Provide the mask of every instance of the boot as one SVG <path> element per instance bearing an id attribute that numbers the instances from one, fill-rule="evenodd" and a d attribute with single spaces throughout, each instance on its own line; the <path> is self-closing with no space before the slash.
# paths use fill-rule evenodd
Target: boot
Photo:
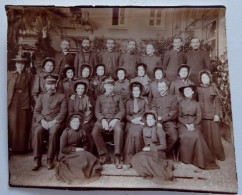
<path id="1" fill-rule="evenodd" d="M 41 159 L 39 158 L 35 158 L 34 161 L 34 168 L 33 166 L 32 171 L 38 171 L 42 164 L 41 163 Z"/>

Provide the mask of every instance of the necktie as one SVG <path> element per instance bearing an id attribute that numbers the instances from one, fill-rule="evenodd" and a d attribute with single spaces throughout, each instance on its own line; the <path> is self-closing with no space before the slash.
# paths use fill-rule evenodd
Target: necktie
<path id="1" fill-rule="evenodd" d="M 134 113 L 137 113 L 138 111 L 138 105 L 137 98 L 134 98 Z"/>

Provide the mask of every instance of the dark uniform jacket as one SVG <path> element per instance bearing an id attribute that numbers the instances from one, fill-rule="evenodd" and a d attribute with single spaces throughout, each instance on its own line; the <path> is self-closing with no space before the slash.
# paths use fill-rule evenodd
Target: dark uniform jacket
<path id="1" fill-rule="evenodd" d="M 199 102 L 201 106 L 202 114 L 202 118 L 205 119 L 213 119 L 214 117 L 214 115 L 216 115 L 220 116 L 220 99 L 214 85 L 210 85 L 208 86 L 202 86 L 197 88 Z"/>
<path id="2" fill-rule="evenodd" d="M 34 112 L 35 121 L 36 123 L 40 123 L 41 120 L 44 119 L 47 121 L 51 121 L 55 119 L 57 122 L 58 123 L 62 123 L 64 120 L 67 114 L 67 104 L 66 99 L 64 94 L 54 93 L 50 95 L 50 94 L 45 93 L 40 95 L 39 96 L 39 97 L 35 107 Z"/>
<path id="3" fill-rule="evenodd" d="M 76 77 L 78 77 L 78 78 L 82 76 L 81 73 L 81 68 L 82 64 L 87 63 L 85 64 L 89 64 L 92 68 L 93 71 L 96 64 L 97 64 L 96 60 L 96 56 L 92 51 L 88 52 L 81 51 L 76 54 L 74 62 L 75 72 Z"/>
<path id="4" fill-rule="evenodd" d="M 105 94 L 98 96 L 97 101 L 96 99 L 95 114 L 96 118 L 100 121 L 103 119 L 107 119 L 108 121 L 113 119 L 117 119 L 122 120 L 125 114 L 125 110 L 124 106 L 123 101 L 120 95 L 115 95 L 114 93 L 108 96 Z"/>
<path id="5" fill-rule="evenodd" d="M 167 93 L 166 95 L 162 96 L 160 95 L 153 98 L 151 104 L 151 108 L 156 112 L 159 117 L 161 117 L 161 122 L 175 121 L 176 118 L 178 113 L 178 104 L 175 96 L 172 95 Z"/>
<path id="6" fill-rule="evenodd" d="M 74 66 L 74 63 L 75 55 L 71 53 L 67 53 L 65 56 L 63 52 L 58 52 L 57 54 L 56 52 L 55 59 L 55 66 L 54 73 L 58 74 L 59 76 L 62 75 L 63 70 L 65 65 L 68 64 L 71 66 Z"/>
<path id="7" fill-rule="evenodd" d="M 140 61 L 140 57 L 138 55 L 129 53 L 130 52 L 127 52 L 125 53 L 120 56 L 119 63 L 119 67 L 124 67 L 127 71 L 127 77 L 132 78 L 136 76 L 136 66 Z"/>
<path id="8" fill-rule="evenodd" d="M 180 65 L 185 63 L 185 54 L 182 50 L 178 51 L 174 49 L 171 50 L 166 52 L 164 56 L 163 63 L 163 67 L 166 72 L 167 75 L 176 76 L 177 74 L 178 68 Z"/>
<path id="9" fill-rule="evenodd" d="M 45 93 L 45 87 L 46 89 L 45 83 L 45 79 L 43 78 L 47 75 L 54 75 L 58 76 L 56 75 L 58 74 L 48 73 L 44 71 L 41 72 L 35 75 L 32 87 L 32 94 L 33 98 L 37 101 L 38 95 L 44 93 Z M 57 89 L 56 89 L 58 93 L 63 93 L 63 88 L 62 83 L 59 79 L 57 82 Z"/>
<path id="10" fill-rule="evenodd" d="M 210 69 L 210 62 L 208 53 L 206 51 L 198 49 L 199 50 L 189 50 L 185 55 L 185 61 L 188 66 L 190 66 L 191 70 L 191 77 L 190 75 L 191 80 L 195 82 L 196 86 L 197 85 L 199 84 L 198 75 L 198 74 L 201 70 Z"/>
<path id="11" fill-rule="evenodd" d="M 125 103 L 129 98 L 130 100 L 130 96 L 129 87 L 130 83 L 128 79 L 124 79 L 126 80 L 120 81 L 119 80 L 115 82 L 114 87 L 114 93 L 118 95 L 121 95 L 124 102 Z"/>
<path id="12" fill-rule="evenodd" d="M 110 52 L 106 50 L 107 51 L 101 51 L 97 56 L 98 63 L 106 64 L 105 65 L 105 74 L 109 74 L 114 76 L 114 69 L 115 71 L 118 67 L 119 63 L 120 53 L 116 51 L 114 51 Z"/>
<path id="13" fill-rule="evenodd" d="M 162 59 L 160 57 L 153 55 L 151 56 L 145 56 L 141 57 L 141 62 L 147 65 L 147 73 L 150 78 L 154 78 L 154 68 L 158 66 L 159 67 L 163 66 L 162 65 Z"/>
<path id="14" fill-rule="evenodd" d="M 7 85 L 8 95 L 7 99 L 8 103 L 8 108 L 11 103 L 14 93 L 17 90 L 21 90 L 21 96 L 20 94 L 21 102 L 21 109 L 29 109 L 31 106 L 31 94 L 30 96 L 31 90 L 31 86 L 33 78 L 33 76 L 31 72 L 27 72 L 27 71 L 21 73 L 21 82 L 20 86 L 22 86 L 21 89 L 16 89 L 16 83 L 18 79 L 18 75 L 19 75 L 17 71 L 12 71 L 7 73 Z"/>

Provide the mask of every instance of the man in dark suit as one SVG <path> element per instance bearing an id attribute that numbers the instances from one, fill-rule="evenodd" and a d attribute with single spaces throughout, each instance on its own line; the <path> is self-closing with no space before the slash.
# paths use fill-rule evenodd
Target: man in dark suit
<path id="1" fill-rule="evenodd" d="M 74 66 L 74 63 L 75 55 L 69 52 L 70 46 L 70 41 L 65 39 L 64 38 L 61 42 L 60 46 L 62 51 L 61 52 L 57 52 L 55 56 L 55 66 L 54 73 L 57 74 L 63 78 L 62 73 L 66 64 L 69 64 L 70 66 Z"/>
<path id="2" fill-rule="evenodd" d="M 114 50 L 115 44 L 114 40 L 112 39 L 107 39 L 106 42 L 106 51 L 102 51 L 97 55 L 98 63 L 103 64 L 105 64 L 105 74 L 108 75 L 112 75 L 113 77 L 115 76 L 114 71 L 115 70 L 118 68 L 119 63 L 120 53 Z"/>
<path id="3" fill-rule="evenodd" d="M 133 40 L 129 40 L 128 43 L 128 45 L 125 53 L 122 54 L 119 60 L 119 67 L 122 67 L 126 69 L 127 71 L 127 78 L 131 79 L 132 78 L 136 77 L 136 66 L 139 62 L 140 61 L 140 57 L 136 54 L 135 53 L 136 42 Z"/>
<path id="4" fill-rule="evenodd" d="M 163 61 L 163 67 L 166 73 L 166 77 L 169 82 L 171 82 L 177 79 L 177 73 L 179 66 L 185 62 L 185 53 L 181 50 L 182 41 L 181 37 L 174 37 L 173 40 L 173 49 L 170 50 L 165 53 Z"/>
<path id="5" fill-rule="evenodd" d="M 47 160 L 47 169 L 54 169 L 53 161 L 54 157 L 58 154 L 59 142 L 60 136 L 62 132 L 63 128 L 63 123 L 67 114 L 67 104 L 66 99 L 64 94 L 60 94 L 56 92 L 56 88 L 57 82 L 58 77 L 54 75 L 45 75 L 46 92 L 39 95 L 34 111 L 33 137 L 33 148 L 34 160 L 35 164 L 32 170 L 37 171 L 41 166 L 42 151 L 43 145 L 43 141 L 44 134 L 48 133 L 49 141 L 48 145 Z"/>
<path id="6" fill-rule="evenodd" d="M 74 64 L 75 69 L 75 73 L 76 77 L 80 78 L 81 76 L 81 68 L 82 64 L 88 64 L 92 67 L 93 71 L 96 64 L 96 58 L 95 54 L 91 51 L 90 50 L 90 40 L 88 39 L 83 39 L 82 42 L 81 47 L 82 45 L 82 50 L 76 54 Z"/>
<path id="7" fill-rule="evenodd" d="M 148 55 L 141 57 L 141 62 L 147 65 L 147 74 L 149 77 L 149 78 L 153 79 L 154 77 L 154 68 L 157 67 L 161 67 L 162 65 L 162 59 L 154 54 L 155 50 L 152 44 L 148 43 L 150 44 L 147 44 L 146 49 L 146 54 Z"/>
<path id="8" fill-rule="evenodd" d="M 199 38 L 195 37 L 193 37 L 190 42 L 192 49 L 188 51 L 187 52 L 185 55 L 185 61 L 188 66 L 190 66 L 191 70 L 191 72 L 190 79 L 198 86 L 199 84 L 198 73 L 203 70 L 207 70 L 210 69 L 210 61 L 208 53 L 205 51 L 200 49 L 200 42 Z"/>

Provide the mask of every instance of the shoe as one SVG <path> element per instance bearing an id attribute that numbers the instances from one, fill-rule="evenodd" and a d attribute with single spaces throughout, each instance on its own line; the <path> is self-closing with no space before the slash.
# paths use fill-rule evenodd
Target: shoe
<path id="1" fill-rule="evenodd" d="M 122 169 L 121 161 L 120 160 L 120 156 L 119 155 L 115 155 L 114 159 L 114 163 L 117 169 Z"/>
<path id="2" fill-rule="evenodd" d="M 109 156 L 107 155 L 109 154 L 103 154 L 105 155 L 101 155 L 100 158 L 100 164 L 102 165 L 110 163 L 110 159 L 111 160 Z"/>
<path id="3" fill-rule="evenodd" d="M 50 170 L 54 168 L 53 160 L 47 159 L 47 169 Z"/>
<path id="4" fill-rule="evenodd" d="M 129 164 L 126 165 L 126 168 L 129 169 L 133 166 L 129 163 Z"/>
<path id="5" fill-rule="evenodd" d="M 33 166 L 32 171 L 38 171 L 41 166 L 42 166 L 41 161 L 41 159 L 34 159 L 34 168 Z"/>

